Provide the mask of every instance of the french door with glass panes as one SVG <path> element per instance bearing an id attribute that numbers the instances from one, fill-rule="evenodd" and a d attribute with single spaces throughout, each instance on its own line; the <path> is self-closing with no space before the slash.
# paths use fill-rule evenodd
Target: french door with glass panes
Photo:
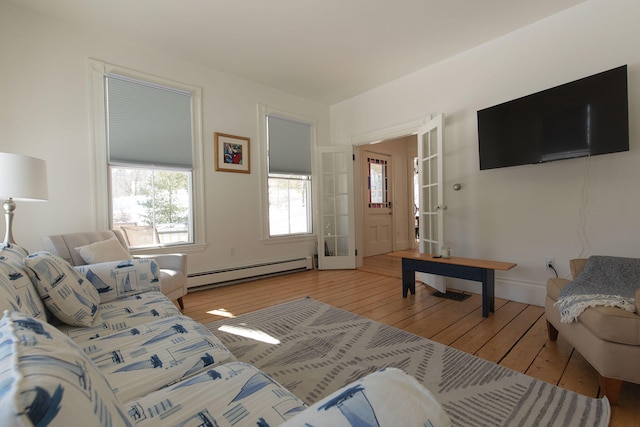
<path id="1" fill-rule="evenodd" d="M 443 132 L 444 116 L 440 114 L 431 119 L 418 130 L 418 150 L 419 212 L 419 252 L 440 255 L 444 244 L 444 214 L 447 208 L 444 201 L 443 181 L 444 177 L 443 158 Z M 442 292 L 446 292 L 446 286 L 443 277 L 424 273 L 417 273 L 419 281 L 426 283 Z"/>
<path id="2" fill-rule="evenodd" d="M 318 269 L 353 269 L 356 265 L 355 240 L 355 225 L 353 203 L 354 198 L 353 179 L 353 148 L 349 146 L 333 146 L 329 147 L 318 147 L 318 175 L 320 179 L 319 197 L 320 229 L 318 233 Z"/>

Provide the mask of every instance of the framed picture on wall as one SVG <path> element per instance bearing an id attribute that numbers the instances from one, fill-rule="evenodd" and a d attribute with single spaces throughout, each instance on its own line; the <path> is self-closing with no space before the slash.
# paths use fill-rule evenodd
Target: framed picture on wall
<path id="1" fill-rule="evenodd" d="M 215 163 L 215 170 L 219 171 L 243 173 L 250 173 L 250 138 L 215 132 L 214 137 Z"/>

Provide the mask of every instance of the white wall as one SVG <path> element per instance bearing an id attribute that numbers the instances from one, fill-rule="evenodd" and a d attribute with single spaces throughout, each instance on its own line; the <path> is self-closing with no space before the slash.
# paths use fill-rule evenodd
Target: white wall
<path id="1" fill-rule="evenodd" d="M 454 255 L 515 262 L 519 265 L 508 273 L 497 273 L 497 295 L 542 304 L 546 279 L 554 273 L 544 267 L 545 256 L 554 256 L 561 276 L 569 276 L 568 260 L 575 257 L 602 254 L 638 257 L 640 230 L 637 213 L 640 209 L 640 119 L 640 50 L 637 43 L 640 38 L 640 2 L 628 0 L 590 0 L 561 13 L 425 69 L 333 106 L 331 110 L 332 139 L 335 144 L 349 144 L 350 139 L 437 112 L 445 113 L 445 156 L 446 240 Z M 624 64 L 629 64 L 630 152 L 543 164 L 484 171 L 479 171 L 476 110 L 513 99 Z M 462 191 L 452 191 L 453 183 L 462 183 Z M 478 292 L 478 287 L 466 283 L 458 284 Z"/>
<path id="2" fill-rule="evenodd" d="M 296 256 L 313 253 L 314 242 L 267 245 L 261 242 L 260 213 L 260 175 L 259 157 L 262 153 L 258 139 L 257 103 L 263 103 L 273 108 L 317 119 L 317 143 L 329 144 L 329 107 L 250 82 L 136 45 L 134 41 L 121 41 L 114 37 L 103 37 L 0 2 L 0 150 L 35 156 L 48 161 L 49 201 L 45 203 L 18 203 L 14 224 L 14 237 L 18 243 L 33 251 L 41 248 L 40 240 L 43 235 L 92 230 L 94 222 L 91 198 L 93 194 L 87 59 L 92 58 L 203 88 L 203 119 L 207 248 L 205 252 L 190 254 L 188 260 L 190 273 Z M 222 132 L 251 138 L 251 174 L 214 172 L 213 132 Z M 235 256 L 231 255 L 231 247 L 235 247 Z"/>

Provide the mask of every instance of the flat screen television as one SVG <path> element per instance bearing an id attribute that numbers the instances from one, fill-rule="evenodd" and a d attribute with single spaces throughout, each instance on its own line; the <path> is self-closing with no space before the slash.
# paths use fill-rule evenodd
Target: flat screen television
<path id="1" fill-rule="evenodd" d="M 590 156 L 629 150 L 627 66 L 626 65 L 481 110 L 477 111 L 480 170 L 546 162 L 577 157 Z"/>

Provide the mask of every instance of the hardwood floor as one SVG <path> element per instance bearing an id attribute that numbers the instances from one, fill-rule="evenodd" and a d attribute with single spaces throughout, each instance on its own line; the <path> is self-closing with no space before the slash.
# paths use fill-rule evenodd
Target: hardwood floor
<path id="1" fill-rule="evenodd" d="M 318 271 L 314 270 L 263 279 L 190 293 L 184 297 L 184 314 L 204 323 L 219 319 L 223 316 L 234 316 L 276 304 L 308 296 L 326 303 L 459 349 L 531 376 L 579 393 L 594 397 L 600 395 L 596 371 L 560 336 L 555 343 L 547 339 L 544 308 L 496 298 L 496 311 L 486 319 L 482 317 L 480 295 L 476 294 L 461 302 L 439 298 L 432 295 L 433 288 L 416 283 L 416 294 L 402 299 L 400 258 L 384 256 L 365 258 L 364 266 L 357 270 Z M 624 383 L 618 406 L 612 408 L 611 426 L 640 426 L 640 385 Z"/>

